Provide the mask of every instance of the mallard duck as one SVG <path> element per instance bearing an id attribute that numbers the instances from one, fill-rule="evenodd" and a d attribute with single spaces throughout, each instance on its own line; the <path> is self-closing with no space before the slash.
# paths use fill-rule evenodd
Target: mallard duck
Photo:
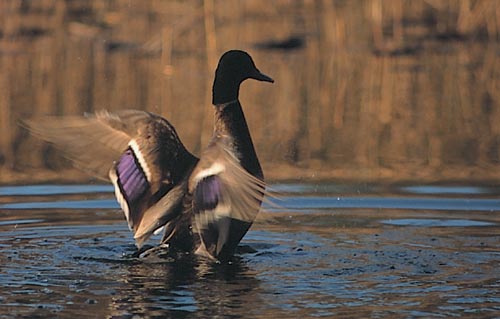
<path id="1" fill-rule="evenodd" d="M 273 82 L 271 78 L 259 71 L 250 56 L 245 51 L 233 50 L 223 54 L 218 64 L 213 85 L 213 104 L 215 108 L 215 124 L 212 138 L 198 159 L 185 148 L 172 125 L 163 117 L 145 111 L 127 110 L 114 112 L 102 111 L 83 116 L 48 117 L 24 121 L 32 133 L 53 144 L 58 148 L 80 168 L 99 178 L 110 179 L 114 186 L 116 198 L 122 209 L 139 249 L 154 232 L 164 231 L 161 244 L 171 250 L 190 252 L 216 260 L 226 260 L 230 258 L 257 215 L 265 192 L 264 177 L 238 97 L 240 85 L 246 79 Z"/>

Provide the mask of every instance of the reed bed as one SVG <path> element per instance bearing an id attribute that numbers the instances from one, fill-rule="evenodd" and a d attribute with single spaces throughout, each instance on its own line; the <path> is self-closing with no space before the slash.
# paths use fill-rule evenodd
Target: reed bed
<path id="1" fill-rule="evenodd" d="M 274 85 L 246 81 L 240 95 L 257 150 L 270 179 L 293 179 L 426 180 L 430 181 L 459 180 L 496 181 L 500 176 L 500 89 L 500 63 L 498 57 L 500 33 L 500 7 L 495 0 L 461 1 L 434 0 L 284 1 L 215 1 L 42 0 L 36 1 L 9 0 L 0 2 L 0 183 L 38 181 L 50 179 L 79 180 L 84 176 L 69 169 L 70 165 L 50 147 L 30 136 L 18 124 L 20 119 L 43 114 L 68 115 L 103 109 L 115 110 L 129 108 L 142 109 L 162 114 L 173 123 L 187 147 L 197 155 L 210 137 L 213 114 L 210 97 L 214 69 L 220 54 L 229 49 L 240 48 L 250 52 L 261 70 L 276 80 Z"/>

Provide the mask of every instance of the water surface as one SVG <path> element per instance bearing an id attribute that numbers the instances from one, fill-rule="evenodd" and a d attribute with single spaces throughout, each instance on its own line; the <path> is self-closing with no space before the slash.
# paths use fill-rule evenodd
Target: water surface
<path id="1" fill-rule="evenodd" d="M 396 186 L 379 185 L 301 184 L 274 184 L 272 188 L 283 194 L 278 207 L 270 206 L 244 239 L 234 260 L 228 264 L 212 264 L 188 255 L 177 260 L 153 256 L 143 259 L 132 257 L 135 250 L 132 237 L 114 200 L 111 187 L 106 185 L 37 185 L 0 187 L 0 283 L 2 287 L 0 317 L 50 318 L 54 317 L 137 318 L 197 318 L 334 317 L 371 318 L 496 317 L 500 311 L 500 278 L 498 271 L 500 256 L 499 187 L 414 185 Z"/>

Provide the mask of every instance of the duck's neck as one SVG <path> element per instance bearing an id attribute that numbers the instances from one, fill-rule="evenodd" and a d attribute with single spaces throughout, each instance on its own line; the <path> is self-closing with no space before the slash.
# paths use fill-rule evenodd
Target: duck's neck
<path id="1" fill-rule="evenodd" d="M 212 91 L 212 101 L 213 105 L 219 105 L 224 104 L 231 101 L 237 100 L 239 95 L 239 89 L 241 82 L 227 75 L 217 73 L 213 84 Z"/>
<path id="2" fill-rule="evenodd" d="M 245 117 L 243 111 L 237 97 L 235 100 L 215 105 L 216 109 L 215 117 L 214 136 L 219 138 L 221 140 L 233 151 L 240 161 L 241 165 L 251 174 L 258 177 L 263 178 L 262 170 L 256 154 Z"/>

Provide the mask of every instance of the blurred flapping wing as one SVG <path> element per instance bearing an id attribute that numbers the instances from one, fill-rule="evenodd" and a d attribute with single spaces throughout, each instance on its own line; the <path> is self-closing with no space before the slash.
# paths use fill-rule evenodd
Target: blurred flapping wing
<path id="1" fill-rule="evenodd" d="M 232 152 L 222 143 L 215 142 L 206 149 L 191 176 L 189 189 L 193 196 L 194 216 L 194 231 L 199 233 L 201 240 L 205 247 L 212 255 L 217 256 L 226 245 L 232 245 L 227 241 L 233 241 L 237 244 L 257 215 L 265 192 L 265 182 L 249 174 L 240 164 Z M 249 226 L 236 229 L 233 221 L 238 221 Z"/>
<path id="2" fill-rule="evenodd" d="M 33 134 L 54 145 L 78 167 L 96 177 L 103 179 L 110 178 L 115 188 L 115 195 L 124 212 L 130 228 L 135 233 L 140 227 L 141 231 L 139 246 L 157 229 L 181 212 L 176 208 L 184 195 L 186 187 L 175 188 L 174 192 L 165 196 L 189 174 L 198 160 L 185 149 L 174 128 L 168 121 L 157 115 L 147 112 L 135 110 L 126 110 L 116 112 L 102 111 L 84 116 L 48 117 L 28 120 L 24 122 L 27 127 Z"/>

